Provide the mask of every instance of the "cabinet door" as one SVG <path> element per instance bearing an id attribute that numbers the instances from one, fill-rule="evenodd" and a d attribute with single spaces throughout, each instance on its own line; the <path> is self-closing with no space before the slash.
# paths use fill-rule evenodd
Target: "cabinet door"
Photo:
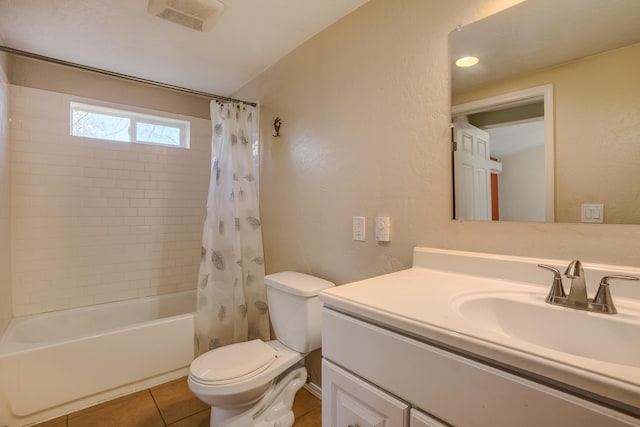
<path id="1" fill-rule="evenodd" d="M 410 414 L 410 427 L 447 427 L 447 425 L 424 413 L 413 408 L 412 407 Z"/>
<path id="2" fill-rule="evenodd" d="M 408 427 L 407 421 L 409 409 L 407 404 L 395 398 L 374 386 L 353 375 L 327 360 L 322 360 L 322 427 Z"/>

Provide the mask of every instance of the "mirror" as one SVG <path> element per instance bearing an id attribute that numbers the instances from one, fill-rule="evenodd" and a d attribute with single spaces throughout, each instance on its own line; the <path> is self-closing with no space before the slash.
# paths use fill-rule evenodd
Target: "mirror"
<path id="1" fill-rule="evenodd" d="M 460 219 L 479 219 L 509 221 L 541 221 L 640 224 L 640 74 L 640 0 L 527 0 L 506 10 L 452 32 L 449 37 L 452 87 L 452 121 L 455 125 L 454 178 L 454 217 Z M 455 60 L 465 56 L 479 57 L 479 64 L 466 68 L 456 67 Z M 465 150 L 483 160 L 472 164 Z"/>

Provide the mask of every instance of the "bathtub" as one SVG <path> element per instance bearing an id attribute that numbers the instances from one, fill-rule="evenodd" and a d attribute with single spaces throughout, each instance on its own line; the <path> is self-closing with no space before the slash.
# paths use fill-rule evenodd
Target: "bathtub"
<path id="1" fill-rule="evenodd" d="M 185 375 L 194 356 L 194 324 L 196 304 L 195 290 L 169 294 L 14 318 L 0 340 L 0 426 L 20 426 L 58 416 L 120 395 L 138 390 Z"/>

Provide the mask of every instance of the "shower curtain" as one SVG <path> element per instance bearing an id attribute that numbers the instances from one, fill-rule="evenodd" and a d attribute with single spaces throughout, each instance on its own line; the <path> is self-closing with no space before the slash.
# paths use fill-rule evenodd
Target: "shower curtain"
<path id="1" fill-rule="evenodd" d="M 254 162 L 257 151 L 258 125 L 256 107 L 238 103 L 221 103 L 211 101 L 211 119 L 213 128 L 212 147 L 212 166 L 203 236 L 197 294 L 196 342 L 198 354 L 225 345 L 255 339 L 269 340 L 270 335 L 268 311 L 264 281 L 264 263 L 256 181 L 257 173 Z"/>

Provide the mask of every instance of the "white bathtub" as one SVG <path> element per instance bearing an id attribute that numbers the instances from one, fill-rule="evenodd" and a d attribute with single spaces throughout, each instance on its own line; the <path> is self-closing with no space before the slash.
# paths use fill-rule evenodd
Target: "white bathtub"
<path id="1" fill-rule="evenodd" d="M 20 426 L 60 415 L 127 393 L 185 375 L 194 356 L 194 324 L 196 301 L 195 290 L 150 297 L 47 313 L 13 319 L 0 340 L 0 426 Z"/>

